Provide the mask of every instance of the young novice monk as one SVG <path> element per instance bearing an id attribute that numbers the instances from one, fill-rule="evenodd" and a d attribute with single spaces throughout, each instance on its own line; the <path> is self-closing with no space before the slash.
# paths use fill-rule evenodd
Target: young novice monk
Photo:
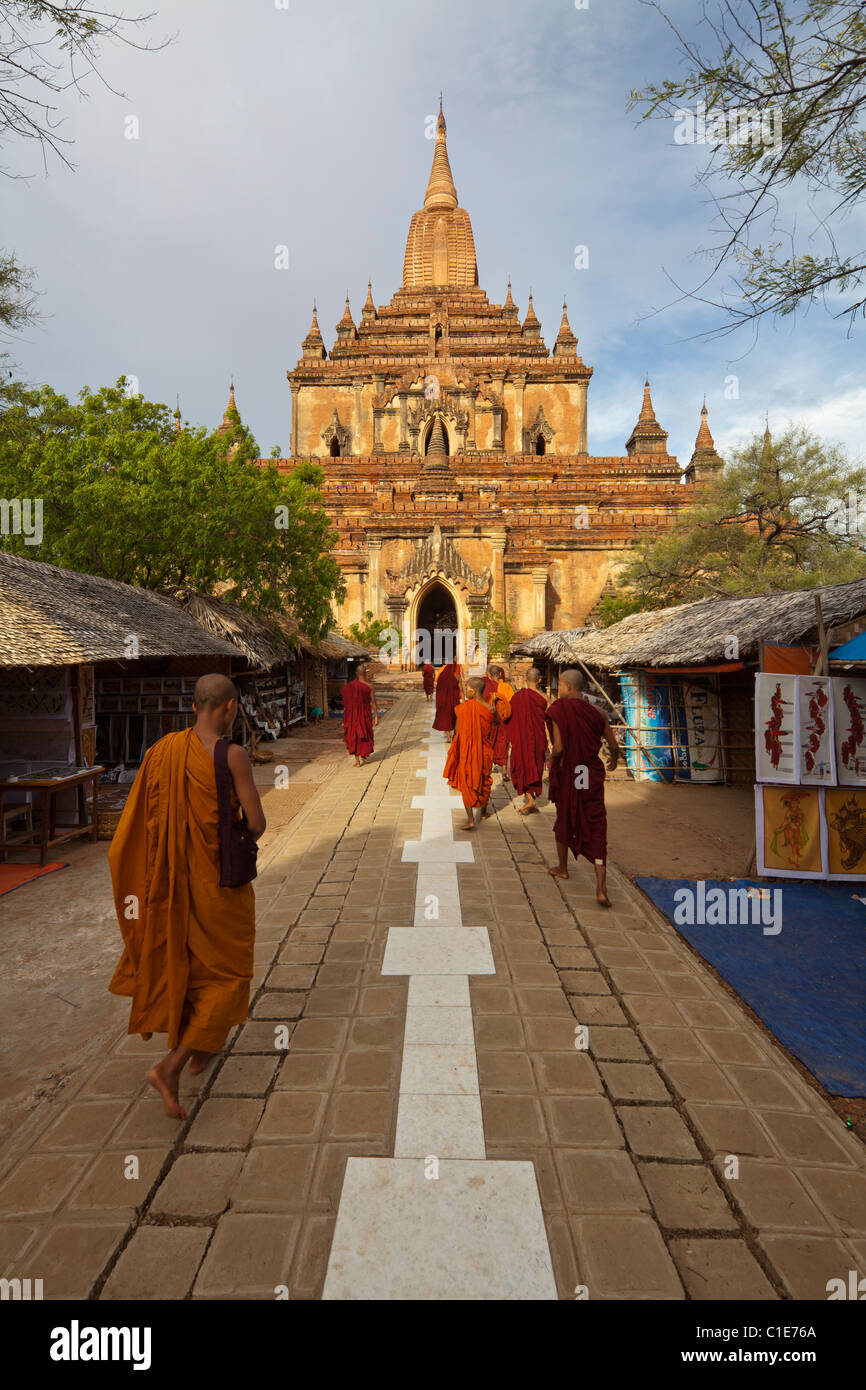
<path id="1" fill-rule="evenodd" d="M 480 808 L 482 820 L 489 817 L 488 805 L 492 784 L 493 746 L 493 710 L 484 697 L 484 678 L 476 677 L 467 679 L 467 699 L 456 707 L 456 728 L 449 750 L 443 774 L 450 786 L 460 792 L 467 812 L 467 823 L 458 828 L 468 831 L 476 829 L 475 809 Z"/>

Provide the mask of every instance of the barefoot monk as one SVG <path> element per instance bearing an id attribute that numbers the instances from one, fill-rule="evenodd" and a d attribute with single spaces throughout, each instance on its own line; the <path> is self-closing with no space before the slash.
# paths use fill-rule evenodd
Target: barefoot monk
<path id="1" fill-rule="evenodd" d="M 168 1034 L 168 1055 L 148 1073 L 148 1080 L 162 1098 L 166 1114 L 181 1121 L 188 1117 L 178 1101 L 179 1080 L 187 1062 L 196 1074 L 222 1049 L 231 1028 L 246 1021 L 253 968 L 255 905 L 252 883 L 223 888 L 215 756 L 217 742 L 230 734 L 237 712 L 237 688 L 222 674 L 201 676 L 194 689 L 195 726 L 165 736 L 148 750 L 129 795 L 108 854 L 115 904 L 125 950 L 108 988 L 113 993 L 132 997 L 128 1034 Z M 257 841 L 267 825 L 247 752 L 233 743 L 227 749 L 233 815 L 244 812 L 249 832 Z"/>
<path id="2" fill-rule="evenodd" d="M 379 718 L 374 689 L 367 679 L 367 666 L 360 666 L 355 678 L 348 681 L 343 690 L 343 716 L 344 738 L 347 751 L 355 757 L 355 766 L 363 765 L 374 750 L 374 726 L 378 726 Z"/>
<path id="3" fill-rule="evenodd" d="M 582 696 L 583 677 L 577 670 L 565 670 L 560 674 L 557 700 L 550 705 L 546 715 L 552 741 L 549 795 L 558 810 L 554 830 L 559 864 L 548 872 L 566 880 L 569 849 L 577 859 L 582 854 L 594 865 L 596 877 L 596 897 L 601 906 L 610 907 L 606 886 L 607 823 L 604 796 L 605 769 L 599 756 L 602 739 L 606 741 L 610 750 L 609 770 L 613 771 L 617 765 L 619 750 L 616 738 L 604 714 Z"/>
<path id="4" fill-rule="evenodd" d="M 518 808 L 518 814 L 537 813 L 536 800 L 541 794 L 544 766 L 548 745 L 546 721 L 547 701 L 540 691 L 541 672 L 533 666 L 526 674 L 526 686 L 514 695 L 511 701 L 511 718 L 508 726 L 510 747 L 510 777 L 516 792 L 524 796 L 523 806 Z"/>
<path id="5" fill-rule="evenodd" d="M 461 793 L 468 820 L 459 828 L 469 831 L 476 830 L 475 809 L 480 808 L 482 820 L 489 817 L 488 804 L 492 784 L 493 736 L 493 710 L 484 698 L 484 678 L 477 677 L 466 680 L 467 699 L 456 707 L 456 730 L 448 752 L 443 775 L 452 787 Z"/>

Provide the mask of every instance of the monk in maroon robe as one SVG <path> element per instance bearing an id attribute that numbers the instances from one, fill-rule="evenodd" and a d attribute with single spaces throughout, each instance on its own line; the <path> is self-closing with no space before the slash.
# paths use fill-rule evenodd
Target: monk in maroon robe
<path id="1" fill-rule="evenodd" d="M 343 715 L 344 739 L 348 753 L 355 755 L 355 766 L 362 766 L 374 750 L 373 727 L 378 724 L 379 718 L 373 688 L 366 680 L 367 667 L 360 667 L 355 678 L 347 682 L 343 691 Z"/>
<path id="2" fill-rule="evenodd" d="M 446 733 L 450 743 L 456 721 L 456 708 L 464 697 L 459 663 L 453 661 L 442 667 L 436 680 L 435 691 L 435 714 L 432 728 Z"/>
<path id="3" fill-rule="evenodd" d="M 516 792 L 524 796 L 524 805 L 518 808 L 518 814 L 538 813 L 535 799 L 541 795 L 544 766 L 548 745 L 546 719 L 547 701 L 539 688 L 542 673 L 534 666 L 526 673 L 526 687 L 516 692 L 511 702 L 511 718 L 508 726 L 510 745 L 510 777 Z"/>
<path id="4" fill-rule="evenodd" d="M 509 722 L 511 715 L 511 700 L 515 693 L 513 687 L 504 679 L 505 673 L 501 666 L 495 665 L 489 667 L 485 682 L 485 699 L 492 704 L 495 716 L 493 734 L 493 763 L 501 769 L 504 782 L 508 781 L 507 767 L 509 742 Z"/>
<path id="5" fill-rule="evenodd" d="M 618 743 L 605 715 L 582 696 L 583 678 L 577 670 L 564 670 L 559 677 L 559 697 L 547 710 L 547 721 L 552 741 L 549 794 L 558 811 L 554 829 L 559 866 L 548 870 L 555 877 L 568 879 L 567 863 L 569 850 L 577 857 L 584 855 L 595 867 L 597 900 L 601 906 L 611 907 L 606 888 L 607 825 L 604 798 L 605 771 L 599 753 L 603 738 L 610 748 L 609 770 L 614 771 L 619 757 Z"/>
<path id="6" fill-rule="evenodd" d="M 435 669 L 431 663 L 425 661 L 421 668 L 424 690 L 428 703 L 431 701 L 435 686 Z"/>

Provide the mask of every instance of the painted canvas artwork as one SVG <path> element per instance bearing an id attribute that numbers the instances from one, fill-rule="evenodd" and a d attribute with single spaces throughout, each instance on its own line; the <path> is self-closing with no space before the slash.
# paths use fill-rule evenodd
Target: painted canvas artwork
<path id="1" fill-rule="evenodd" d="M 848 786 L 866 786 L 866 678 L 835 677 L 833 681 L 836 757 L 838 784 Z"/>
<path id="2" fill-rule="evenodd" d="M 826 873 L 826 834 L 822 813 L 822 791 L 816 787 L 783 787 L 757 786 L 756 791 L 756 808 L 758 872 L 785 877 L 824 877 Z"/>
<path id="3" fill-rule="evenodd" d="M 797 677 L 798 724 L 797 730 L 799 782 L 806 785 L 835 785 L 836 781 L 832 683 L 830 677 L 815 675 Z"/>
<path id="4" fill-rule="evenodd" d="M 796 742 L 797 676 L 760 673 L 756 677 L 755 714 L 756 764 L 758 782 L 796 782 L 798 777 L 798 762 Z"/>
<path id="5" fill-rule="evenodd" d="M 866 790 L 837 788 L 828 790 L 825 796 L 825 811 L 827 824 L 829 877 L 837 879 L 866 879 Z"/>

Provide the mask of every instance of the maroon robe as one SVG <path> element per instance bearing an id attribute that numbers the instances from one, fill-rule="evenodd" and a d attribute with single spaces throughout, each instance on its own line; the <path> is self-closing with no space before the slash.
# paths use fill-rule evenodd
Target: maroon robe
<path id="1" fill-rule="evenodd" d="M 346 684 L 343 691 L 343 719 L 345 744 L 349 753 L 362 757 L 367 757 L 373 752 L 374 746 L 371 697 L 371 687 L 356 678 Z"/>
<path id="2" fill-rule="evenodd" d="M 426 696 L 433 692 L 435 685 L 435 668 L 429 663 L 423 663 L 422 668 L 423 687 Z"/>
<path id="3" fill-rule="evenodd" d="M 548 709 L 546 718 L 551 731 L 554 724 L 559 728 L 564 751 L 559 758 L 552 758 L 549 780 L 549 795 L 558 810 L 554 830 L 557 843 L 567 844 L 576 858 L 582 854 L 593 864 L 597 859 L 606 864 L 607 825 L 604 798 L 605 769 L 599 754 L 606 717 L 597 707 L 580 697 L 559 698 Z M 586 767 L 586 789 L 575 788 L 576 771 Z"/>
<path id="4" fill-rule="evenodd" d="M 547 737 L 545 723 L 547 704 L 545 698 L 534 689 L 527 687 L 516 692 L 511 702 L 511 719 L 508 726 L 511 750 L 510 777 L 517 794 L 530 794 L 535 797 L 541 795 L 543 771 L 547 748 Z"/>
<path id="5" fill-rule="evenodd" d="M 462 698 L 458 676 L 459 668 L 458 663 L 451 662 L 443 667 L 436 682 L 435 693 L 435 715 L 432 728 L 445 732 L 450 732 L 454 729 L 456 720 L 455 711 Z"/>

